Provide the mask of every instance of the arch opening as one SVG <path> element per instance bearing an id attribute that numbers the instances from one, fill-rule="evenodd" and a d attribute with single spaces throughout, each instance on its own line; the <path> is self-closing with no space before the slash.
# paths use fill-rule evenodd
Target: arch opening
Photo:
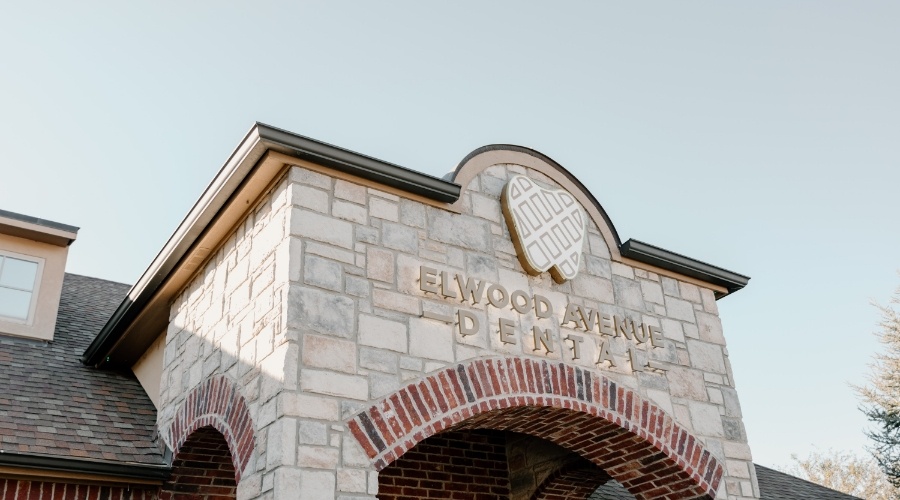
<path id="1" fill-rule="evenodd" d="M 171 476 L 163 485 L 160 492 L 160 499 L 165 500 L 223 500 L 236 498 L 237 479 L 231 452 L 224 436 L 212 426 L 204 426 L 191 433 L 174 457 Z"/>
<path id="2" fill-rule="evenodd" d="M 607 473 L 638 499 L 714 498 L 724 471 L 716 458 L 690 433 L 657 406 L 593 371 L 557 362 L 518 357 L 506 357 L 475 360 L 439 371 L 409 385 L 359 414 L 347 423 L 378 471 L 384 469 L 423 440 L 447 430 L 458 431 L 486 430 L 512 432 L 544 439 L 582 457 Z"/>

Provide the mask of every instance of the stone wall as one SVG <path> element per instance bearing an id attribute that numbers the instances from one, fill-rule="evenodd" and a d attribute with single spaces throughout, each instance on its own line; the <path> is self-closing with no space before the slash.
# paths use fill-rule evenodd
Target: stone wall
<path id="1" fill-rule="evenodd" d="M 499 204 L 500 190 L 512 174 L 525 174 L 547 187 L 555 187 L 549 177 L 517 165 L 494 165 L 464 187 L 460 214 L 301 167 L 294 167 L 226 243 L 173 306 L 167 341 L 160 427 L 168 425 L 183 393 L 217 373 L 236 380 L 249 404 L 258 438 L 255 459 L 239 485 L 239 498 L 297 495 L 301 498 L 375 498 L 379 474 L 345 423 L 370 405 L 434 371 L 468 360 L 500 355 L 559 361 L 598 372 L 659 407 L 700 440 L 725 468 L 721 498 L 756 498 L 750 456 L 713 291 L 696 285 L 613 261 L 599 229 L 590 219 L 580 275 L 559 286 L 547 275 L 527 276 L 518 261 Z M 457 273 L 464 284 L 469 279 L 545 297 L 552 306 L 552 317 L 492 306 L 487 299 L 462 301 L 461 290 L 452 291 Z M 585 321 L 563 314 L 571 306 L 606 317 L 623 319 L 661 331 L 661 338 L 638 340 L 603 333 L 601 325 L 589 332 Z M 450 293 L 422 290 L 422 267 L 447 274 Z M 478 330 L 462 336 L 455 320 L 461 311 L 478 319 Z M 534 327 L 548 334 L 543 344 L 533 335 Z"/>

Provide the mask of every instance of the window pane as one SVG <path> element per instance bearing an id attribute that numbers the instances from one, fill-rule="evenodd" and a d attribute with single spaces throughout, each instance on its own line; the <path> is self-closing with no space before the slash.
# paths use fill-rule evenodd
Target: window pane
<path id="1" fill-rule="evenodd" d="M 28 316 L 31 301 L 32 293 L 0 287 L 0 316 L 26 320 Z"/>
<path id="2" fill-rule="evenodd" d="M 34 287 L 35 278 L 38 267 L 37 263 L 9 257 L 5 257 L 3 265 L 2 272 L 0 276 L 0 286 L 4 286 L 32 291 Z"/>

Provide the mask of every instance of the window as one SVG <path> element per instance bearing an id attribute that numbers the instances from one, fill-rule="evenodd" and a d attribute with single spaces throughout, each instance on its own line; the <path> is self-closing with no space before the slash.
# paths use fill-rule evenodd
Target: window
<path id="1" fill-rule="evenodd" d="M 33 307 L 33 299 L 37 295 L 38 279 L 40 268 L 40 263 L 23 256 L 0 253 L 0 317 L 17 321 L 25 322 L 29 320 Z"/>

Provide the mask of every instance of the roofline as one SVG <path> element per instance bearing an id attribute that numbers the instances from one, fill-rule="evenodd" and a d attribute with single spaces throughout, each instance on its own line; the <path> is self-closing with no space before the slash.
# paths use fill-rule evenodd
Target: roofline
<path id="1" fill-rule="evenodd" d="M 450 203 L 460 198 L 461 187 L 457 184 L 303 136 L 257 122 L 245 136 L 172 235 L 82 355 L 82 362 L 89 365 L 99 365 L 141 310 L 151 299 L 222 209 L 268 151 L 275 151 L 336 169 L 343 172 L 420 195 L 433 200 Z"/>
<path id="2" fill-rule="evenodd" d="M 728 290 L 728 294 L 734 293 L 747 285 L 750 279 L 746 276 L 649 244 L 634 239 L 630 239 L 620 245 L 620 252 L 622 256 L 680 274 L 698 279 L 712 284 L 721 286 Z"/>
<path id="3" fill-rule="evenodd" d="M 162 481 L 169 478 L 171 471 L 171 467 L 167 465 L 158 465 L 112 462 L 40 455 L 32 455 L 6 451 L 1 451 L 0 456 L 0 466 L 5 466 L 75 473 L 110 476 L 142 480 Z"/>
<path id="4" fill-rule="evenodd" d="M 0 209 L 0 217 L 4 217 L 17 220 L 23 222 L 34 224 L 50 228 L 73 233 L 77 233 L 80 228 L 78 227 L 35 217 L 8 211 Z"/>

